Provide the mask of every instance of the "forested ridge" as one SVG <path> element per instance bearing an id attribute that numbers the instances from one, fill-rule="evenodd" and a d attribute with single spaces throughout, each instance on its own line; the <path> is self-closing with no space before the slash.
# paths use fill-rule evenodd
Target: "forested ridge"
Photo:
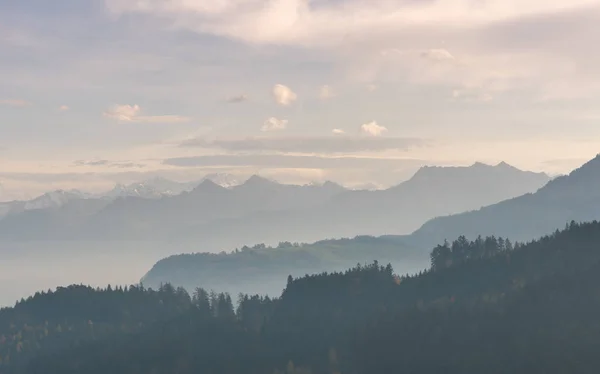
<path id="1" fill-rule="evenodd" d="M 453 242 L 439 245 L 431 253 L 432 268 L 415 275 L 396 275 L 391 266 L 377 263 L 357 266 L 344 272 L 325 273 L 289 279 L 280 298 L 240 295 L 234 301 L 230 295 L 211 292 L 198 288 L 191 294 L 164 284 L 158 291 L 135 287 L 98 290 L 77 286 L 37 295 L 0 312 L 0 347 L 3 360 L 0 373 L 113 373 L 117 374 L 150 373 L 366 373 L 592 373 L 600 366 L 600 358 L 596 353 L 600 341 L 600 222 L 578 224 L 573 222 L 563 230 L 528 243 L 512 243 L 505 239 L 490 237 L 469 241 L 462 237 Z"/>

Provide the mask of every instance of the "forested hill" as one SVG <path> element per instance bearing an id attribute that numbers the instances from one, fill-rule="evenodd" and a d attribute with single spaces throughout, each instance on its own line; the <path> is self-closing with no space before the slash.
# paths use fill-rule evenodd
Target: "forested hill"
<path id="1" fill-rule="evenodd" d="M 183 254 L 168 257 L 156 263 L 148 273 L 141 280 L 143 284 L 149 287 L 156 287 L 163 283 L 170 283 L 191 290 L 198 285 L 208 288 L 212 288 L 236 294 L 240 292 L 266 294 L 278 297 L 285 286 L 285 279 L 289 274 L 295 277 L 327 271 L 342 271 L 360 263 L 369 263 L 375 260 L 385 263 L 392 263 L 396 269 L 404 273 L 413 273 L 427 268 L 429 263 L 428 252 L 419 247 L 411 246 L 400 236 L 377 237 L 359 236 L 351 239 L 324 240 L 311 244 L 305 244 L 282 242 L 276 247 L 270 247 L 263 244 L 237 249 L 229 253 L 214 254 L 210 253 Z"/>
<path id="2" fill-rule="evenodd" d="M 21 371 L 3 363 L 1 373 L 53 374 L 210 373 L 328 373 L 368 374 L 388 372 L 411 373 L 591 373 L 600 368 L 600 358 L 594 349 L 600 345 L 600 327 L 597 322 L 600 307 L 600 222 L 571 224 L 564 230 L 526 244 L 492 237 L 469 241 L 462 237 L 453 242 L 439 245 L 432 253 L 432 268 L 418 275 L 398 277 L 391 267 L 377 264 L 356 267 L 345 272 L 329 273 L 288 279 L 286 288 L 279 299 L 242 296 L 235 312 L 229 296 L 211 294 L 199 288 L 191 298 L 183 291 L 166 286 L 157 292 L 142 289 L 105 291 L 107 295 L 122 295 L 109 305 L 124 313 L 111 314 L 113 326 L 120 326 L 125 330 L 64 341 L 71 346 L 56 354 L 37 356 Z M 18 333 L 38 325 L 45 326 L 44 313 L 50 314 L 67 301 L 69 318 L 85 319 L 92 310 L 79 288 L 64 290 L 60 298 L 40 295 L 22 304 L 21 308 L 37 300 L 37 315 L 23 326 L 18 308 L 5 310 L 2 335 L 9 337 L 11 362 L 36 342 L 48 340 L 48 345 L 60 336 L 39 330 L 27 340 Z M 154 314 L 154 322 L 139 326 L 140 313 Z M 156 317 L 164 304 L 175 314 L 162 313 L 162 318 Z M 89 325 L 73 326 L 73 331 L 89 331 Z M 49 317 L 48 325 L 53 326 L 58 320 Z M 144 308 L 130 308 L 139 302 Z"/>
<path id="3" fill-rule="evenodd" d="M 551 181 L 538 191 L 482 208 L 479 210 L 433 219 L 426 223 L 412 235 L 414 240 L 423 243 L 431 244 L 463 234 L 472 239 L 478 235 L 500 235 L 519 240 L 528 240 L 564 226 L 567 222 L 574 220 L 579 222 L 596 220 L 600 219 L 600 154 L 598 156 L 572 172 L 568 175 L 559 177 Z"/>

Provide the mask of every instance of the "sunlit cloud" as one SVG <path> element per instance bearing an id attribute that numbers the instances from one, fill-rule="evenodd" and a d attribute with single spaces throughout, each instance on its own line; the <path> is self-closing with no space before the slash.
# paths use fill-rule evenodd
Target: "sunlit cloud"
<path id="1" fill-rule="evenodd" d="M 361 133 L 371 136 L 379 136 L 388 131 L 386 127 L 378 125 L 376 121 L 371 121 L 371 122 L 361 125 L 360 130 Z"/>
<path id="2" fill-rule="evenodd" d="M 274 117 L 271 117 L 266 120 L 261 128 L 261 131 L 265 132 L 270 131 L 274 131 L 283 130 L 287 127 L 288 121 L 289 120 L 282 119 L 278 119 Z"/>
<path id="3" fill-rule="evenodd" d="M 24 100 L 18 99 L 3 99 L 5 100 L 0 100 L 0 105 L 8 106 L 13 107 L 24 107 L 29 106 L 32 104 L 29 102 Z"/>
<path id="4" fill-rule="evenodd" d="M 297 95 L 288 87 L 284 85 L 280 84 L 276 84 L 272 90 L 272 94 L 277 104 L 284 106 L 288 106 L 293 103 L 297 99 Z"/>
<path id="5" fill-rule="evenodd" d="M 140 116 L 141 109 L 139 105 L 116 105 L 104 112 L 104 116 L 120 122 L 150 123 L 178 123 L 191 121 L 189 117 L 174 115 L 144 116 Z"/>

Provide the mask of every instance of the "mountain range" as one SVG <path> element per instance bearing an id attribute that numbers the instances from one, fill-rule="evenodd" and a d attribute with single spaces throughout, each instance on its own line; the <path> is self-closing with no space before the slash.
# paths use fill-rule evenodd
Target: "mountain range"
<path id="1" fill-rule="evenodd" d="M 351 237 L 358 235 L 409 234 L 427 220 L 435 217 L 474 209 L 537 190 L 551 178 L 542 173 L 525 172 L 503 163 L 494 166 L 477 163 L 468 167 L 423 167 L 409 180 L 386 190 L 372 191 L 360 191 L 350 190 L 331 182 L 301 186 L 280 184 L 255 175 L 237 186 L 230 179 L 226 188 L 206 177 L 192 189 L 157 178 L 142 186 L 133 185 L 123 193 L 106 194 L 99 197 L 65 195 L 64 199 L 48 199 L 57 203 L 42 209 L 23 209 L 0 220 L 0 240 L 163 240 L 168 242 L 189 243 L 197 247 L 216 251 L 254 243 L 276 243 L 283 240 L 305 242 L 311 242 L 330 237 Z"/>
<path id="2" fill-rule="evenodd" d="M 140 182 L 132 183 L 127 185 L 120 183 L 116 184 L 114 188 L 108 191 L 101 193 L 89 193 L 74 189 L 70 190 L 57 190 L 48 192 L 31 200 L 21 201 L 12 201 L 0 203 L 0 218 L 10 214 L 15 214 L 30 210 L 49 209 L 58 208 L 73 200 L 82 199 L 100 199 L 104 200 L 108 203 L 115 199 L 127 197 L 137 197 L 147 199 L 156 199 L 165 196 L 173 196 L 178 195 L 186 191 L 190 191 L 205 180 L 210 180 L 219 185 L 228 188 L 237 185 L 241 183 L 237 177 L 230 174 L 217 173 L 207 175 L 198 181 L 186 182 L 177 182 L 161 177 L 156 177 Z"/>

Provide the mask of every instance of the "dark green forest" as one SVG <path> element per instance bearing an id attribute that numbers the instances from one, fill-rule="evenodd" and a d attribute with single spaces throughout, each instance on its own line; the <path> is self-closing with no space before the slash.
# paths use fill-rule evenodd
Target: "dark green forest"
<path id="1" fill-rule="evenodd" d="M 396 275 L 391 266 L 374 262 L 344 271 L 288 278 L 286 286 L 279 298 L 244 295 L 231 296 L 198 288 L 191 294 L 167 284 L 154 291 L 143 286 L 94 289 L 83 286 L 74 286 L 38 294 L 0 312 L 0 373 L 63 374 L 78 373 L 151 374 L 224 373 L 336 373 L 365 374 L 389 372 L 404 373 L 595 373 L 600 365 L 600 318 L 600 222 L 573 223 L 562 230 L 527 243 L 513 243 L 506 239 L 490 237 L 468 241 L 463 236 L 451 243 L 442 243 L 431 251 L 431 269 L 412 275 Z"/>

